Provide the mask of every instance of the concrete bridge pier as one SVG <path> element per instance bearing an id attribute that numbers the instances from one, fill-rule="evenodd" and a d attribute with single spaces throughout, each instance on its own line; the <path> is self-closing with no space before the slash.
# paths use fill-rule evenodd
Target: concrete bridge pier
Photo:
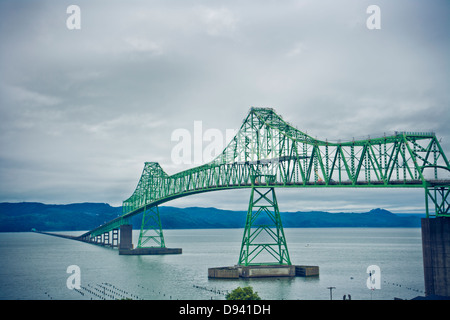
<path id="1" fill-rule="evenodd" d="M 116 228 L 112 230 L 112 235 L 111 246 L 112 248 L 120 246 L 119 245 L 119 229 Z"/>
<path id="2" fill-rule="evenodd" d="M 109 230 L 107 233 L 106 231 L 103 235 L 103 245 L 108 246 L 110 245 L 110 235 Z"/>
<path id="3" fill-rule="evenodd" d="M 127 224 L 125 225 L 121 225 L 120 228 L 120 233 L 119 250 L 129 250 L 133 249 L 132 238 L 132 226 L 131 224 Z"/>
<path id="4" fill-rule="evenodd" d="M 132 225 L 120 225 L 119 255 L 153 255 L 176 254 L 181 254 L 183 249 L 179 248 L 153 247 L 138 247 L 133 249 L 132 238 Z"/>
<path id="5" fill-rule="evenodd" d="M 421 222 L 422 224 L 422 239 L 423 259 L 424 269 L 425 291 L 426 296 L 430 296 L 434 295 L 441 296 L 450 296 L 450 218 L 446 217 L 438 217 L 436 218 L 423 218 Z"/>

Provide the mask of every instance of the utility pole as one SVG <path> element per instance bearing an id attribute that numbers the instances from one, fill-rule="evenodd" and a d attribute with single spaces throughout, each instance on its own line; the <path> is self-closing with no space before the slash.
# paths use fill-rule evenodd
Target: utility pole
<path id="1" fill-rule="evenodd" d="M 335 287 L 328 287 L 326 288 L 330 290 L 330 300 L 332 300 L 332 290 L 337 288 Z"/>

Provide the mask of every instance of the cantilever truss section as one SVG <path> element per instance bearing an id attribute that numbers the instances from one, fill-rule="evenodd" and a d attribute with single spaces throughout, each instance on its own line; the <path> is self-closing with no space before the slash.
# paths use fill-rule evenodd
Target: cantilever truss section
<path id="1" fill-rule="evenodd" d="M 359 140 L 343 141 L 326 141 L 315 139 L 289 124 L 271 108 L 251 108 L 238 132 L 221 154 L 209 163 L 168 176 L 157 162 L 147 162 L 134 193 L 123 204 L 123 215 L 116 219 L 88 232 L 94 235 L 108 230 L 125 219 L 140 213 L 147 208 L 181 197 L 203 192 L 220 190 L 252 187 L 251 177 L 257 175 L 273 176 L 273 179 L 255 182 L 255 186 L 263 186 L 289 188 L 293 187 L 310 188 L 314 187 L 367 188 L 437 188 L 450 186 L 450 164 L 438 140 L 433 132 L 410 132 L 398 131 L 388 135 Z M 437 216 L 443 212 L 439 210 Z"/>
<path id="2" fill-rule="evenodd" d="M 237 134 L 221 154 L 210 163 L 169 176 L 163 170 L 157 162 L 147 162 L 137 187 L 132 196 L 123 202 L 124 214 L 128 214 L 145 206 L 194 193 L 233 188 L 251 187 L 251 176 L 257 174 L 275 176 L 271 186 L 282 187 L 419 187 L 450 184 L 450 164 L 434 133 L 404 132 L 397 132 L 392 135 L 353 141 L 342 141 L 334 142 L 317 140 L 296 129 L 286 122 L 271 109 L 252 108 Z"/>

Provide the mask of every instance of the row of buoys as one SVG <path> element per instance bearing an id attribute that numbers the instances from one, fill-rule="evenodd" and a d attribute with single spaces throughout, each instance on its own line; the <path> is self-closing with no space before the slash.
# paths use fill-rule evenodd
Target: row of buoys
<path id="1" fill-rule="evenodd" d="M 86 299 L 94 300 L 95 299 L 106 300 L 111 299 L 116 300 L 125 299 L 129 299 L 138 300 L 139 296 L 135 294 L 130 293 L 120 288 L 108 283 L 102 283 L 94 285 L 88 284 L 85 286 L 80 285 L 80 289 L 74 288 L 73 287 L 72 291 L 76 292 Z M 47 291 L 44 292 L 48 299 L 56 299 Z"/>
<path id="2" fill-rule="evenodd" d="M 224 295 L 228 294 L 230 292 L 227 290 L 218 290 L 214 288 L 215 289 L 212 289 L 205 287 L 194 285 L 193 286 L 193 287 L 199 289 L 215 293 L 215 294 L 219 294 Z"/>
<path id="3" fill-rule="evenodd" d="M 138 284 L 137 286 L 148 291 L 150 290 L 149 288 L 145 288 L 144 286 Z M 159 296 L 160 295 L 162 294 L 164 298 L 165 296 L 166 298 L 166 294 L 164 293 L 161 293 L 161 291 L 158 291 Z M 167 295 L 168 298 L 171 299 L 172 299 L 172 296 L 171 295 Z M 153 291 L 151 292 L 156 293 L 154 289 L 151 290 Z"/>
<path id="4" fill-rule="evenodd" d="M 145 300 L 139 296 L 112 284 L 106 282 L 102 282 L 102 283 L 82 285 L 80 285 L 80 289 L 74 288 L 73 287 L 72 291 L 76 292 L 85 299 L 96 300 L 96 299 L 103 300 L 121 300 L 119 299 Z M 161 296 L 164 299 L 173 299 L 173 296 L 160 291 L 156 291 L 155 289 L 147 288 L 143 286 L 138 284 L 137 287 Z M 219 290 L 213 289 L 209 289 L 205 287 L 195 286 L 194 287 L 205 290 L 213 292 L 217 294 L 226 294 L 226 292 Z M 44 293 L 48 299 L 55 299 L 46 290 Z"/>
<path id="5" fill-rule="evenodd" d="M 424 295 L 425 292 L 421 290 L 414 288 L 405 286 L 405 285 L 402 286 L 401 284 L 397 283 L 384 281 L 385 284 L 391 285 L 404 288 L 408 290 L 420 293 L 423 293 Z"/>
<path id="6" fill-rule="evenodd" d="M 113 299 L 134 299 L 138 300 L 139 298 L 137 295 L 130 293 L 127 291 L 109 283 L 104 282 L 106 283 L 97 284 L 97 285 L 100 289 L 96 288 L 96 290 Z"/>
<path id="7" fill-rule="evenodd" d="M 72 289 L 76 292 L 77 292 L 83 296 L 84 296 L 84 292 L 83 292 L 80 290 L 76 288 Z"/>
<path id="8" fill-rule="evenodd" d="M 83 286 L 80 286 L 81 290 L 74 288 L 73 290 L 77 292 L 84 297 L 88 298 L 88 294 L 91 295 L 90 300 L 97 299 L 104 300 L 111 299 L 115 300 L 122 299 L 136 299 L 139 297 L 136 295 L 130 294 L 124 290 L 108 284 L 103 283 L 101 284 L 97 284 L 93 287 L 91 284 L 87 284 L 87 287 Z M 105 285 L 110 285 L 108 286 Z"/>
<path id="9" fill-rule="evenodd" d="M 80 286 L 83 290 L 92 295 L 96 298 L 103 300 L 106 300 L 105 297 L 99 294 L 93 290 L 90 290 L 92 289 L 86 287 Z M 92 296 L 90 299 L 93 300 Z M 90 287 L 89 283 L 88 286 Z"/>

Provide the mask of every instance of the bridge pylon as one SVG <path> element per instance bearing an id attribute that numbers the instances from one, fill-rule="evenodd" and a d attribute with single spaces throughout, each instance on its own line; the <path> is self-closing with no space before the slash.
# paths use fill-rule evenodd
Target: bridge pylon
<path id="1" fill-rule="evenodd" d="M 242 266 L 259 265 L 291 265 L 290 259 L 281 219 L 274 187 L 257 186 L 253 182 L 250 198 L 241 248 L 238 265 Z M 259 260 L 270 258 L 271 261 Z"/>
<path id="2" fill-rule="evenodd" d="M 146 208 L 143 213 L 141 226 L 139 238 L 138 243 L 138 248 L 150 247 L 154 247 L 165 248 L 165 244 L 158 206 Z"/>

